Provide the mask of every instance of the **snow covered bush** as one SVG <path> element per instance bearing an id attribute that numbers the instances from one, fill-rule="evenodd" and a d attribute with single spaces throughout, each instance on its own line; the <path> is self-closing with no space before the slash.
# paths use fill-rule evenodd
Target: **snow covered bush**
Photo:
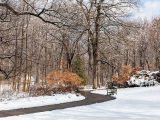
<path id="1" fill-rule="evenodd" d="M 134 77 L 133 75 L 129 81 L 128 80 L 128 85 L 131 87 L 141 87 L 139 86 L 143 87 L 150 86 L 154 86 L 155 85 L 155 81 L 154 80 L 149 78 L 150 77 L 139 76 L 141 77 L 136 77 L 136 74 Z"/>
<path id="2" fill-rule="evenodd" d="M 140 68 L 136 67 L 138 68 L 133 68 L 129 65 L 125 66 L 123 66 L 122 71 L 119 75 L 114 75 L 112 78 L 113 82 L 119 87 L 139 87 L 154 86 L 156 84 L 158 84 L 158 79 L 160 79 L 160 72 L 156 71 L 157 72 L 153 72 L 145 70 L 140 70 Z M 158 76 L 159 74 L 159 78 Z"/>
<path id="3" fill-rule="evenodd" d="M 160 71 L 154 71 L 156 72 L 151 72 L 150 75 L 151 76 L 158 82 L 160 83 Z"/>
<path id="4" fill-rule="evenodd" d="M 128 82 L 129 87 L 139 87 L 154 86 L 156 84 L 158 84 L 154 76 L 153 75 L 154 72 L 152 72 L 145 70 L 141 70 L 143 71 L 138 71 L 137 74 L 133 75 L 130 79 L 131 80 L 126 81 Z"/>

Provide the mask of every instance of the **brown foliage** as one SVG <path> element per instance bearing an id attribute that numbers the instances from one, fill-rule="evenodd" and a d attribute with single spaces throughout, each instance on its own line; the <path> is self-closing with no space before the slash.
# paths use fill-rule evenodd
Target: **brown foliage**
<path id="1" fill-rule="evenodd" d="M 30 89 L 30 95 L 33 96 L 50 95 L 52 95 L 58 93 L 62 93 L 71 92 L 73 91 L 78 92 L 78 88 L 80 85 L 82 81 L 82 79 L 75 73 L 74 73 L 67 71 L 63 71 L 59 70 L 57 71 L 53 71 L 47 75 L 46 79 L 48 84 L 49 85 L 38 85 L 38 84 L 34 86 L 31 86 Z"/>
<path id="2" fill-rule="evenodd" d="M 48 74 L 47 77 L 47 81 L 49 85 L 56 86 L 65 86 L 63 87 L 70 86 L 74 86 L 78 87 L 81 83 L 82 79 L 75 73 L 69 72 L 70 71 L 65 71 L 57 70 L 59 71 L 54 71 Z"/>
<path id="3" fill-rule="evenodd" d="M 115 75 L 117 74 L 113 75 L 112 80 L 116 83 L 120 85 L 125 85 L 128 80 L 129 80 L 132 75 L 137 74 L 135 73 L 141 69 L 141 68 L 138 67 L 134 68 L 129 65 L 126 65 L 122 67 L 122 73 L 121 71 L 120 75 Z"/>

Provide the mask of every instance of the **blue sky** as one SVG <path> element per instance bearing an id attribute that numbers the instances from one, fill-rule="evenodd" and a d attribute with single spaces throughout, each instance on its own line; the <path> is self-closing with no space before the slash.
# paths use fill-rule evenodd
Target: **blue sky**
<path id="1" fill-rule="evenodd" d="M 155 17 L 160 16 L 160 0 L 140 0 L 141 3 L 140 4 L 137 12 L 135 12 L 134 17 L 135 18 L 139 18 L 151 20 L 152 19 Z"/>

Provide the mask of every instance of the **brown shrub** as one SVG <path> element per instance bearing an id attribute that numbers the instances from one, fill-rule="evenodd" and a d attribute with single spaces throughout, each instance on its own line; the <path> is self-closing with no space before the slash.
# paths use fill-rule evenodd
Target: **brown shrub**
<path id="1" fill-rule="evenodd" d="M 46 78 L 46 80 L 47 84 L 43 85 L 39 84 L 37 84 L 33 86 L 31 86 L 29 91 L 31 96 L 36 96 L 47 95 L 51 95 L 59 93 L 73 92 L 72 91 L 78 92 L 78 88 L 80 85 L 82 81 L 82 79 L 75 73 L 74 73 L 67 71 L 63 71 L 59 70 L 57 71 L 53 71 L 48 74 Z"/>
<path id="2" fill-rule="evenodd" d="M 64 71 L 58 70 L 60 71 L 54 71 L 48 74 L 47 77 L 47 81 L 49 85 L 53 85 L 68 86 L 68 85 L 79 86 L 81 83 L 82 79 L 75 73 L 73 73 L 68 71 Z"/>
<path id="3" fill-rule="evenodd" d="M 141 69 L 138 67 L 134 68 L 129 65 L 124 65 L 122 68 L 122 73 L 121 71 L 120 75 L 116 75 L 116 74 L 112 76 L 112 79 L 116 84 L 124 86 L 122 85 L 125 85 L 132 75 L 137 74 L 135 73 Z"/>
<path id="4" fill-rule="evenodd" d="M 57 70 L 59 71 L 54 71 L 48 74 L 46 79 L 49 86 L 63 88 L 61 87 L 67 88 L 65 87 L 70 87 L 70 89 L 74 89 L 73 90 L 79 87 L 82 81 L 83 81 L 82 78 L 80 78 L 76 73 L 68 72 L 70 71 L 65 71 Z"/>

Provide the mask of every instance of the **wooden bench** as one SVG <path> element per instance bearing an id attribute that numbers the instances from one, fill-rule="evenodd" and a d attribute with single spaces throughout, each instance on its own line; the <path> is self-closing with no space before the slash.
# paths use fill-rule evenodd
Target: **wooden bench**
<path id="1" fill-rule="evenodd" d="M 107 82 L 106 86 L 107 94 L 108 95 L 112 95 L 117 94 L 117 87 L 112 84 L 114 83 L 110 82 Z"/>

